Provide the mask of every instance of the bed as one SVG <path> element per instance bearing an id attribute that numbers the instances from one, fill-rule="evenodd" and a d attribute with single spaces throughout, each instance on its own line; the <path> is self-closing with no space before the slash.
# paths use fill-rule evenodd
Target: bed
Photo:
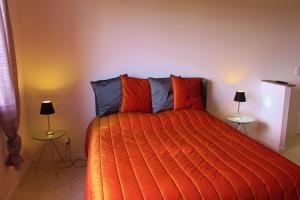
<path id="1" fill-rule="evenodd" d="M 85 192 L 85 200 L 113 199 L 226 199 L 232 200 L 237 199 L 286 199 L 291 200 L 300 198 L 300 168 L 280 155 L 267 148 L 237 131 L 220 120 L 214 117 L 204 110 L 187 109 L 175 111 L 166 111 L 155 114 L 134 112 L 112 114 L 104 117 L 96 117 L 90 124 L 87 132 L 86 147 L 88 158 Z"/>

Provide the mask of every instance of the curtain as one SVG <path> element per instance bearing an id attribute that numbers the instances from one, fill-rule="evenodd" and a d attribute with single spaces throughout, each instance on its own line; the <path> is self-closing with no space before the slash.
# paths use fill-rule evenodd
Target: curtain
<path id="1" fill-rule="evenodd" d="M 21 139 L 17 132 L 19 127 L 20 115 L 19 111 L 20 109 L 19 97 L 18 82 L 16 61 L 14 45 L 11 28 L 11 25 L 9 17 L 7 1 L 5 0 L 0 0 L 0 4 L 1 8 L 0 13 L 0 124 L 2 131 L 7 137 L 7 145 L 8 155 L 5 162 L 6 166 L 13 166 L 16 170 L 20 170 L 22 165 L 23 160 L 20 154 L 21 146 Z"/>

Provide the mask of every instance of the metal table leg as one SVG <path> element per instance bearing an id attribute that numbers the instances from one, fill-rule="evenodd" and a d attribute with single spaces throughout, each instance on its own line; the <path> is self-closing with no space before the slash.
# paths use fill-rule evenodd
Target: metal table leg
<path id="1" fill-rule="evenodd" d="M 38 160 L 35 167 L 35 169 L 36 171 L 40 163 L 41 159 L 42 156 L 47 145 L 47 141 L 46 140 L 42 147 L 40 154 L 38 158 Z"/>
<path id="2" fill-rule="evenodd" d="M 246 135 L 248 136 L 248 134 L 244 125 L 243 123 L 242 125 Z"/>
<path id="3" fill-rule="evenodd" d="M 242 124 L 238 123 L 237 122 L 236 130 L 240 131 L 240 125 Z"/>
<path id="4" fill-rule="evenodd" d="M 248 137 L 248 134 L 244 125 L 245 124 L 237 123 L 236 129 L 241 132 L 240 128 L 241 130 L 241 125 L 243 129 L 244 131 L 246 136 L 247 135 Z"/>
<path id="5" fill-rule="evenodd" d="M 55 141 L 51 140 L 52 143 L 55 148 L 55 149 L 59 156 L 62 162 L 63 161 L 65 164 L 65 159 L 64 161 L 63 157 L 57 147 Z"/>
<path id="6" fill-rule="evenodd" d="M 58 177 L 58 175 L 56 165 L 56 160 L 55 159 L 53 147 L 50 145 L 50 147 L 52 158 L 53 163 L 55 172 L 55 176 Z"/>

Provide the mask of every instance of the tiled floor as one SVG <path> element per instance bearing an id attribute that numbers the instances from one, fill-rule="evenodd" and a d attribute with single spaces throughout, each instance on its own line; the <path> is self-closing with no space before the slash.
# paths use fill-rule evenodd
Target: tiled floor
<path id="1" fill-rule="evenodd" d="M 74 200 L 80 200 L 84 199 L 84 189 L 85 171 L 85 167 L 78 168 L 74 168 L 58 169 L 58 177 L 56 178 L 53 167 L 50 163 L 45 162 L 41 163 L 37 170 L 35 170 L 35 165 L 31 166 L 25 176 L 16 192 L 12 196 L 11 200 Z"/>
<path id="2" fill-rule="evenodd" d="M 84 199 L 84 191 L 85 167 L 79 168 L 72 168 L 62 169 L 58 170 L 58 177 L 56 178 L 54 173 L 53 166 L 49 163 L 43 162 L 40 166 L 36 171 L 33 165 L 26 174 L 22 182 L 17 190 L 14 194 L 11 200 L 72 200 L 80 200 Z M 300 165 L 300 135 L 288 138 L 286 145 L 286 150 L 283 152 L 281 154 L 295 163 Z"/>

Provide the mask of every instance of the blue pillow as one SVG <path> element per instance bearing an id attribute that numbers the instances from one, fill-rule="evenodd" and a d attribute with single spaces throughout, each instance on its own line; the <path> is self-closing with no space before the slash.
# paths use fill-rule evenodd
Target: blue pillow
<path id="1" fill-rule="evenodd" d="M 110 79 L 94 81 L 90 82 L 95 94 L 96 114 L 102 116 L 110 114 L 119 112 L 119 110 L 121 99 L 121 82 L 119 77 L 118 77 Z"/>
<path id="2" fill-rule="evenodd" d="M 173 100 L 172 87 L 172 83 L 170 78 L 149 78 L 151 89 L 152 107 L 153 113 L 156 113 L 161 111 L 168 110 L 173 108 Z"/>

